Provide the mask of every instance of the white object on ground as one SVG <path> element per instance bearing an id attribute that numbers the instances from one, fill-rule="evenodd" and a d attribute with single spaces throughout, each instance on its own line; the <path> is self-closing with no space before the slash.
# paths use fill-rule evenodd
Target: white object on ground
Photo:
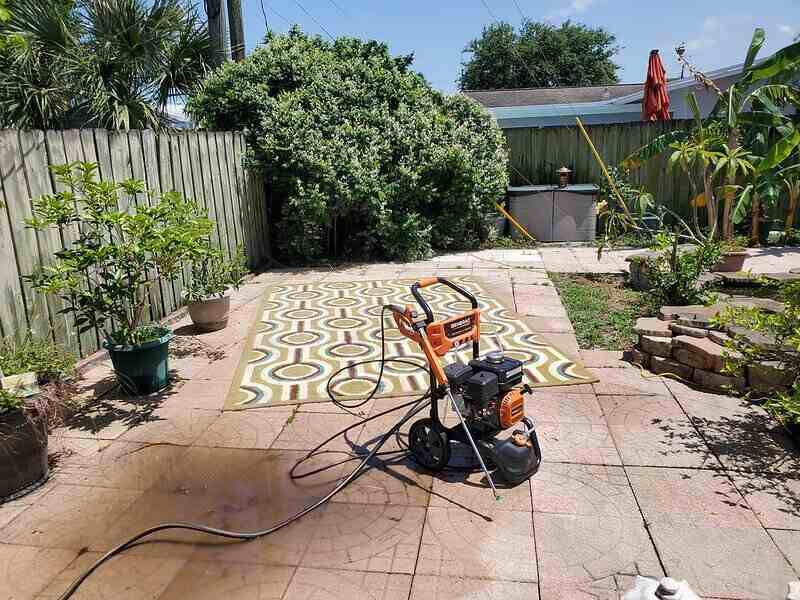
<path id="1" fill-rule="evenodd" d="M 690 588 L 686 581 L 677 581 L 668 577 L 662 578 L 660 581 L 653 579 L 637 576 L 635 580 L 635 586 L 623 596 L 623 600 L 701 600 Z"/>
<path id="2" fill-rule="evenodd" d="M 800 600 L 800 581 L 797 581 L 788 583 L 788 589 L 787 593 L 786 600 Z"/>

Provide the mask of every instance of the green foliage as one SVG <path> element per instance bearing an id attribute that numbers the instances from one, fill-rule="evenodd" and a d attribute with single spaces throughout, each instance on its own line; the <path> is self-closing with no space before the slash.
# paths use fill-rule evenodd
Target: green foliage
<path id="1" fill-rule="evenodd" d="M 625 288 L 622 279 L 608 276 L 593 278 L 582 275 L 571 275 L 551 273 L 550 277 L 557 289 L 575 330 L 580 349 L 597 349 L 620 350 L 631 347 L 637 338 L 633 328 L 638 317 L 655 315 L 658 307 L 649 293 L 644 293 Z"/>
<path id="2" fill-rule="evenodd" d="M 463 95 L 447 97 L 433 90 L 423 78 L 411 70 L 411 57 L 391 57 L 385 44 L 343 38 L 330 42 L 292 30 L 286 35 L 272 35 L 242 63 L 226 63 L 206 80 L 186 108 L 204 126 L 215 129 L 245 129 L 252 166 L 262 169 L 272 191 L 273 241 L 284 254 L 295 259 L 318 259 L 324 256 L 354 256 L 412 260 L 429 256 L 432 251 L 474 247 L 487 238 L 496 215 L 494 202 L 505 194 L 507 181 L 505 138 L 486 110 Z"/>
<path id="3" fill-rule="evenodd" d="M 509 89 L 539 87 L 582 86 L 612 84 L 619 82 L 617 74 L 618 67 L 612 60 L 619 50 L 614 35 L 601 28 L 590 28 L 584 25 L 566 21 L 558 27 L 550 24 L 524 20 L 517 32 L 512 25 L 504 22 L 492 24 L 484 28 L 481 37 L 473 40 L 467 46 L 465 51 L 471 53 L 470 59 L 464 64 L 459 82 L 461 90 Z"/>
<path id="4" fill-rule="evenodd" d="M 0 417 L 5 413 L 17 410 L 23 407 L 25 403 L 23 398 L 12 392 L 12 391 L 0 388 Z"/>
<path id="5" fill-rule="evenodd" d="M 0 127 L 36 128 L 101 127 L 120 129 L 164 127 L 172 123 L 165 106 L 171 99 L 184 96 L 206 73 L 210 57 L 210 42 L 205 25 L 194 8 L 179 0 L 9 0 L 10 19 L 0 25 L 0 121 Z"/>
<path id="6" fill-rule="evenodd" d="M 195 302 L 223 296 L 230 289 L 238 290 L 243 282 L 247 272 L 246 257 L 243 248 L 239 248 L 232 261 L 226 261 L 221 252 L 209 247 L 199 253 L 197 257 L 192 260 L 191 271 L 191 278 L 183 292 L 185 300 L 189 302 Z"/>
<path id="7" fill-rule="evenodd" d="M 10 338 L 0 338 L 0 370 L 5 376 L 31 372 L 36 372 L 41 380 L 53 380 L 72 373 L 77 359 L 75 355 L 59 345 L 48 339 L 39 339 L 28 333 L 23 339 Z"/>
<path id="8" fill-rule="evenodd" d="M 677 235 L 662 233 L 656 237 L 654 248 L 660 252 L 657 257 L 646 260 L 647 277 L 653 287 L 650 292 L 658 304 L 677 306 L 706 303 L 711 297 L 712 282 L 699 283 L 701 276 L 719 262 L 722 257 L 721 244 L 707 241 L 689 250 L 679 249 Z"/>
<path id="9" fill-rule="evenodd" d="M 733 335 L 729 347 L 739 353 L 740 357 L 729 361 L 727 368 L 733 371 L 740 370 L 746 365 L 769 364 L 778 372 L 783 372 L 782 383 L 787 384 L 782 391 L 780 384 L 764 404 L 766 408 L 786 424 L 800 425 L 800 283 L 792 282 L 784 286 L 780 297 L 786 305 L 782 312 L 772 313 L 756 308 L 731 308 L 717 318 L 717 326 L 737 326 L 763 335 L 770 343 L 753 343 L 756 338 L 749 336 Z"/>
<path id="10" fill-rule="evenodd" d="M 164 193 L 156 203 L 142 181 L 128 180 L 121 183 L 96 180 L 97 164 L 77 162 L 52 168 L 65 191 L 42 197 L 34 202 L 34 217 L 26 223 L 37 230 L 74 224 L 79 232 L 79 238 L 67 248 L 57 252 L 53 263 L 30 275 L 34 288 L 43 293 L 59 295 L 65 303 L 64 312 L 75 314 L 76 324 L 81 332 L 97 327 L 107 339 L 116 343 L 135 345 L 152 338 L 154 331 L 142 328 L 148 306 L 150 288 L 159 278 L 174 279 L 180 271 L 181 261 L 195 256 L 206 246 L 213 224 L 194 203 L 175 192 Z"/>

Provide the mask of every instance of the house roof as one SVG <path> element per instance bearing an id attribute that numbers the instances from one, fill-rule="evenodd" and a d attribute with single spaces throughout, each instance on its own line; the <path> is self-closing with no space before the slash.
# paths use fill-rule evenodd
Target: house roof
<path id="1" fill-rule="evenodd" d="M 488 108 L 527 106 L 534 106 L 608 101 L 634 94 L 643 90 L 643 83 L 576 87 L 508 89 L 486 90 L 465 90 L 463 94 L 479 102 Z"/>

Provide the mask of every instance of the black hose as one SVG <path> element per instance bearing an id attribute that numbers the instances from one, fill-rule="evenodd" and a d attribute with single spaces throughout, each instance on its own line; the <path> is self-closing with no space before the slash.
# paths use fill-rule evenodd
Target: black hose
<path id="1" fill-rule="evenodd" d="M 414 400 L 389 409 L 349 426 L 333 435 L 313 449 L 293 466 L 290 472 L 291 479 L 298 479 L 309 476 L 336 465 L 329 465 L 311 472 L 298 475 L 294 473 L 298 466 L 318 454 L 321 448 L 346 432 L 369 421 L 409 406 L 409 411 L 382 436 L 354 470 L 322 498 L 286 519 L 266 529 L 249 532 L 239 532 L 226 530 L 199 524 L 179 522 L 163 523 L 142 531 L 107 552 L 76 578 L 58 600 L 68 600 L 92 573 L 107 561 L 132 547 L 141 540 L 161 531 L 170 530 L 187 530 L 225 538 L 245 541 L 267 536 L 285 527 L 328 502 L 343 489 L 358 477 L 372 459 L 380 454 L 399 454 L 407 451 L 403 450 L 379 453 L 380 448 L 411 418 L 430 405 L 433 391 L 429 388 L 424 394 Z M 386 311 L 385 306 L 381 313 L 381 358 L 349 365 L 335 372 L 328 381 L 326 389 L 333 402 L 345 410 L 362 406 L 378 393 L 383 375 L 385 364 L 389 362 L 397 362 L 425 368 L 425 366 L 409 360 L 397 358 L 385 358 L 385 330 L 384 315 Z M 380 362 L 380 370 L 374 386 L 370 393 L 362 399 L 358 399 L 355 404 L 343 405 L 341 400 L 336 399 L 331 389 L 331 381 L 342 371 L 364 364 L 371 364 Z M 342 462 L 360 458 L 357 454 Z"/>

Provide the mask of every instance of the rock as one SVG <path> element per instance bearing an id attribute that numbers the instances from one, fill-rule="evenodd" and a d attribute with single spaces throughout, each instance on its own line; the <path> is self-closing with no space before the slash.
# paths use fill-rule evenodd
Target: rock
<path id="1" fill-rule="evenodd" d="M 672 337 L 672 332 L 669 327 L 669 322 L 656 318 L 649 317 L 651 318 L 641 318 L 637 319 L 634 330 L 637 334 L 645 336 L 662 337 Z"/>
<path id="2" fill-rule="evenodd" d="M 734 377 L 700 369 L 695 369 L 693 375 L 693 381 L 702 387 L 712 390 L 726 393 L 732 391 L 744 391 L 746 384 L 744 377 Z"/>
<path id="3" fill-rule="evenodd" d="M 751 364 L 747 365 L 747 378 L 749 388 L 762 393 L 770 393 L 778 391 L 786 391 L 794 382 L 794 377 L 792 373 L 784 369 L 779 361 L 766 361 L 764 362 Z"/>
<path id="4" fill-rule="evenodd" d="M 663 374 L 667 373 L 675 375 L 685 380 L 692 381 L 693 369 L 691 366 L 683 364 L 675 360 L 656 356 L 652 356 L 650 363 L 650 370 L 656 374 Z"/>
<path id="5" fill-rule="evenodd" d="M 790 272 L 767 274 L 763 275 L 764 278 L 770 281 L 778 283 L 784 283 L 796 281 L 800 281 L 800 273 Z"/>
<path id="6" fill-rule="evenodd" d="M 706 308 L 702 305 L 689 305 L 685 306 L 664 306 L 659 309 L 659 317 L 661 320 L 672 321 L 676 320 L 681 315 Z"/>
<path id="7" fill-rule="evenodd" d="M 651 355 L 659 356 L 669 358 L 672 351 L 671 338 L 651 336 L 639 336 L 639 348 L 643 351 Z"/>
<path id="8" fill-rule="evenodd" d="M 654 251 L 645 251 L 638 253 L 627 256 L 624 260 L 629 263 L 636 262 L 642 262 L 648 260 L 653 259 L 658 257 L 658 253 Z"/>
<path id="9" fill-rule="evenodd" d="M 769 298 L 756 298 L 744 296 L 734 296 L 723 303 L 710 308 L 716 308 L 720 312 L 729 306 L 748 308 L 757 308 L 769 313 L 779 313 L 783 312 L 785 307 L 783 303 Z"/>
<path id="10" fill-rule="evenodd" d="M 728 334 L 734 338 L 748 344 L 765 350 L 769 350 L 773 351 L 778 349 L 778 345 L 777 340 L 774 336 L 754 331 L 738 326 L 729 326 L 727 329 Z M 790 350 L 789 346 L 785 346 L 784 349 Z"/>
<path id="11" fill-rule="evenodd" d="M 639 365 L 646 369 L 649 368 L 651 358 L 650 355 L 637 348 L 632 348 L 625 351 L 623 355 L 623 360 L 635 365 Z"/>
<path id="12" fill-rule="evenodd" d="M 753 274 L 747 271 L 740 271 L 736 272 L 727 272 L 718 274 L 719 278 L 726 284 L 737 286 L 745 286 L 758 285 L 761 277 L 760 275 Z"/>
<path id="13" fill-rule="evenodd" d="M 794 274 L 800 274 L 800 268 L 793 268 L 789 270 L 789 273 Z"/>
<path id="14" fill-rule="evenodd" d="M 727 347 L 728 342 L 732 340 L 726 333 L 714 330 L 710 330 L 712 331 L 708 331 L 708 336 L 709 340 L 720 346 Z"/>
<path id="15" fill-rule="evenodd" d="M 680 362 L 695 368 L 720 373 L 723 369 L 728 359 L 739 358 L 739 354 L 723 347 L 706 338 L 696 338 L 688 336 L 678 336 L 673 339 L 673 357 Z"/>
<path id="16" fill-rule="evenodd" d="M 683 335 L 700 338 L 706 337 L 709 335 L 709 331 L 705 329 L 692 327 L 681 324 L 677 322 L 670 322 L 669 325 L 670 329 L 675 336 Z"/>

